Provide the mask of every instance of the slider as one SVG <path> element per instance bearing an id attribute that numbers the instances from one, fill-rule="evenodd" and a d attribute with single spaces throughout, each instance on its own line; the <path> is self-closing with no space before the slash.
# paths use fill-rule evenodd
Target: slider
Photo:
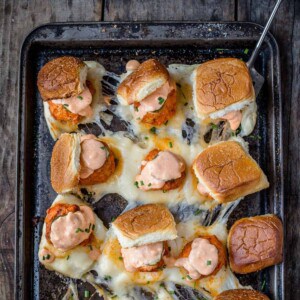
<path id="1" fill-rule="evenodd" d="M 158 61 L 154 59 L 150 59 L 139 65 L 135 63 L 135 69 L 122 81 L 117 90 L 117 95 L 119 102 L 123 105 L 131 105 L 134 118 L 139 122 L 159 126 L 166 122 L 175 114 L 176 108 L 176 85 L 170 76 L 167 69 Z"/>
<path id="2" fill-rule="evenodd" d="M 175 189 L 182 185 L 186 175 L 185 170 L 186 168 L 185 163 L 182 157 L 170 151 L 163 151 L 156 149 L 151 150 L 141 164 L 141 170 L 140 174 L 136 176 L 136 186 L 140 189 L 144 191 L 153 190 L 161 190 L 166 191 L 170 190 Z"/>
<path id="3" fill-rule="evenodd" d="M 79 200 L 76 196 L 70 195 L 59 195 L 55 200 L 52 205 L 47 211 L 43 228 L 42 236 L 39 248 L 39 260 L 47 269 L 56 271 L 72 278 L 79 278 L 90 269 L 93 263 L 97 260 L 101 253 L 100 248 L 105 238 L 106 230 L 101 221 L 93 211 L 91 207 Z"/>
<path id="4" fill-rule="evenodd" d="M 259 166 L 249 154 L 248 154 L 240 143 L 232 140 L 232 141 L 221 142 L 207 148 L 198 155 L 194 161 L 192 167 L 198 181 L 197 187 L 200 194 L 211 197 L 220 203 L 224 203 L 234 201 L 245 196 L 259 191 L 268 187 L 269 185 L 267 178 Z"/>
<path id="5" fill-rule="evenodd" d="M 152 272 L 157 271 L 164 267 L 165 265 L 163 257 L 169 255 L 167 241 L 176 239 L 177 237 L 176 225 L 173 217 L 169 210 L 165 206 L 156 204 L 150 204 L 137 207 L 126 212 L 121 215 L 112 223 L 112 227 L 116 235 L 121 246 L 121 253 L 125 269 L 129 272 Z"/>
<path id="6" fill-rule="evenodd" d="M 240 219 L 234 223 L 229 232 L 228 238 L 227 242 L 231 269 L 235 272 L 241 274 L 245 274 L 258 271 L 262 269 L 282 262 L 283 244 L 283 228 L 282 223 L 278 217 L 274 215 L 270 214 L 266 215 Z"/>
<path id="7" fill-rule="evenodd" d="M 213 123 L 218 123 L 221 121 L 228 121 L 230 127 L 232 131 L 237 130 L 242 123 L 243 136 L 251 133 L 256 123 L 256 112 L 255 93 L 250 73 L 246 64 L 239 59 L 233 58 L 222 58 L 211 60 L 199 65 L 194 71 L 192 75 L 193 89 L 193 100 L 197 115 L 202 120 L 207 120 Z"/>
<path id="8" fill-rule="evenodd" d="M 196 238 L 192 241 L 185 245 L 180 255 L 175 262 L 173 266 L 179 267 L 183 267 L 188 273 L 187 278 L 190 280 L 195 280 L 209 276 L 216 275 L 221 268 L 226 264 L 226 253 L 225 249 L 223 245 L 218 239 L 215 235 L 206 235 L 204 236 L 200 236 Z"/>
<path id="9" fill-rule="evenodd" d="M 61 132 L 67 132 L 76 131 L 78 123 L 86 123 L 93 119 L 95 107 L 99 102 L 101 88 L 100 83 L 102 76 L 104 72 L 104 68 L 97 62 L 84 62 L 75 57 L 69 56 L 64 56 L 52 60 L 45 64 L 38 73 L 38 80 L 37 82 L 39 91 L 44 102 L 44 110 L 46 121 L 52 136 L 55 140 L 59 136 Z"/>
<path id="10" fill-rule="evenodd" d="M 61 135 L 59 139 L 54 146 L 51 159 L 51 183 L 54 190 L 58 193 L 65 193 L 74 190 L 80 185 L 88 186 L 106 182 L 115 170 L 115 157 L 113 152 L 108 144 L 102 140 L 91 134 L 86 135 L 65 133 Z"/>
<path id="11" fill-rule="evenodd" d="M 257 291 L 249 289 L 235 289 L 233 290 L 228 290 L 223 292 L 214 298 L 214 300 L 271 300 L 267 296 Z"/>

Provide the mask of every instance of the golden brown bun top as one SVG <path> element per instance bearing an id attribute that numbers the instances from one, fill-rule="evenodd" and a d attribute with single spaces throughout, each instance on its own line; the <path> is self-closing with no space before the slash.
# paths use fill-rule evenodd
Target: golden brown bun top
<path id="1" fill-rule="evenodd" d="M 247 273 L 259 270 L 264 267 L 278 263 L 282 260 L 283 232 L 283 228 L 281 220 L 276 215 L 264 215 L 240 219 L 234 223 L 230 230 L 228 238 L 228 242 L 230 261 L 233 270 L 239 273 Z"/>
<path id="2" fill-rule="evenodd" d="M 142 95 L 148 95 L 147 91 L 149 87 L 153 82 L 157 82 L 159 86 L 155 87 L 158 88 L 169 80 L 169 74 L 165 66 L 161 64 L 158 60 L 154 59 L 150 59 L 139 65 L 139 67 L 135 71 L 126 77 L 124 81 L 120 84 L 117 90 L 117 94 L 123 98 L 126 103 L 131 104 L 134 102 L 141 101 Z M 146 91 L 140 94 L 141 89 Z"/>
<path id="3" fill-rule="evenodd" d="M 121 231 L 124 236 L 134 239 L 140 236 L 158 231 L 162 233 L 171 229 L 172 230 L 175 225 L 174 219 L 172 215 L 168 209 L 164 205 L 154 204 L 148 204 L 137 207 L 126 212 L 119 216 L 113 223 L 116 228 Z"/>
<path id="4" fill-rule="evenodd" d="M 252 181 L 259 179 L 262 173 L 262 171 L 253 159 L 249 156 L 238 142 L 232 141 L 226 141 L 207 148 L 202 152 L 198 156 L 194 161 L 193 168 L 197 176 L 199 176 L 207 187 L 214 192 L 221 193 Z"/>
<path id="5" fill-rule="evenodd" d="M 233 290 L 228 290 L 223 292 L 214 298 L 214 300 L 269 300 L 269 297 L 259 292 L 254 290 L 244 289 L 237 289 Z"/>
<path id="6" fill-rule="evenodd" d="M 60 136 L 59 140 L 55 144 L 52 152 L 51 163 L 51 183 L 54 190 L 58 193 L 62 193 L 67 192 L 71 190 L 77 186 L 79 182 L 79 173 L 80 163 L 79 159 L 80 151 L 80 137 L 76 134 L 71 134 L 65 133 Z"/>
<path id="7" fill-rule="evenodd" d="M 250 74 L 247 65 L 239 59 L 233 58 L 221 58 L 206 62 L 197 67 L 194 80 L 196 80 L 195 85 L 195 101 L 199 112 L 203 114 L 208 114 L 222 109 L 232 104 L 243 100 L 250 99 L 254 100 L 254 91 Z"/>
<path id="8" fill-rule="evenodd" d="M 45 64 L 39 72 L 38 75 L 38 88 L 40 92 L 42 99 L 46 101 L 53 99 L 57 99 L 68 98 L 80 94 L 83 90 L 80 76 L 81 72 L 86 66 L 83 61 L 77 58 L 69 56 L 64 56 L 52 60 Z"/>

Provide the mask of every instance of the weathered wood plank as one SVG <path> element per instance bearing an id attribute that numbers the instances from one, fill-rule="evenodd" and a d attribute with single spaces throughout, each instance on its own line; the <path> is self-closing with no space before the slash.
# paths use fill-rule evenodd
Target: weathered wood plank
<path id="1" fill-rule="evenodd" d="M 300 70 L 300 1 L 294 0 L 289 1 L 283 1 L 271 29 L 278 43 L 280 51 L 281 64 L 283 112 L 283 151 L 285 166 L 284 164 L 285 208 L 286 227 L 285 236 L 285 268 L 286 278 L 285 285 L 286 295 L 285 299 L 300 299 L 300 280 L 300 240 L 298 227 L 294 224 L 298 224 L 300 219 L 300 187 L 299 183 L 300 173 Z M 240 0 L 238 4 L 237 14 L 238 20 L 243 20 L 252 21 L 264 25 L 276 1 L 262 0 Z"/>
<path id="2" fill-rule="evenodd" d="M 13 265 L 14 243 L 14 205 L 16 181 L 15 182 L 16 154 L 17 114 L 18 109 L 17 88 L 18 88 L 17 81 L 19 61 L 18 58 L 21 44 L 27 33 L 35 27 L 45 23 L 57 21 L 96 21 L 101 20 L 102 12 L 102 0 L 87 1 L 73 0 L 54 1 L 48 0 L 36 0 L 32 1 L 18 0 L 0 0 L 0 59 L 1 63 L 0 72 L 0 134 L 1 138 L 0 149 L 0 166 L 1 170 L 0 187 L 1 198 L 0 205 L 0 299 L 13 299 Z"/>
<path id="3" fill-rule="evenodd" d="M 217 21 L 221 20 L 226 21 L 230 21 L 234 20 L 235 4 L 235 0 L 229 0 L 225 1 L 221 0 L 213 0 L 209 1 L 199 0 L 163 0 L 165 1 L 157 0 L 148 0 L 144 1 L 136 0 L 105 0 L 104 17 L 104 21 L 121 21 L 160 20 L 188 20 Z"/>

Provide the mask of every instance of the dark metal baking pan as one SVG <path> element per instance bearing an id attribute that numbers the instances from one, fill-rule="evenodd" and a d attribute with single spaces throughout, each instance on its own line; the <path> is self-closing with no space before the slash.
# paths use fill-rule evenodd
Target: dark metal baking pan
<path id="1" fill-rule="evenodd" d="M 49 175 L 49 164 L 53 142 L 44 119 L 42 104 L 36 85 L 38 69 L 49 60 L 62 55 L 73 55 L 86 60 L 95 60 L 104 65 L 106 69 L 118 73 L 123 72 L 126 61 L 134 58 L 142 61 L 154 56 L 166 64 L 175 63 L 195 64 L 218 57 L 234 56 L 247 61 L 262 29 L 259 25 L 251 23 L 167 23 L 62 23 L 44 25 L 32 31 L 25 40 L 21 51 L 19 89 L 18 164 L 17 180 L 18 184 L 16 208 L 16 250 L 15 273 L 15 299 L 60 299 L 66 290 L 67 280 L 47 270 L 39 264 L 37 254 L 43 219 L 46 210 L 51 204 L 56 195 L 50 184 Z M 283 219 L 283 185 L 282 158 L 280 72 L 278 47 L 272 35 L 268 34 L 258 59 L 256 68 L 265 77 L 266 81 L 257 100 L 259 116 L 254 136 L 259 136 L 259 139 L 248 138 L 251 153 L 266 173 L 271 184 L 268 190 L 246 197 L 235 210 L 229 220 L 229 226 L 238 218 L 273 212 Z M 251 285 L 256 289 L 261 290 L 273 299 L 284 299 L 284 268 L 281 264 L 250 275 L 238 276 L 242 284 Z M 109 205 L 115 196 L 113 195 L 99 201 L 97 213 L 104 206 L 109 208 L 106 214 L 99 215 L 107 223 L 112 217 L 121 212 L 124 200 L 118 201 L 120 207 Z"/>

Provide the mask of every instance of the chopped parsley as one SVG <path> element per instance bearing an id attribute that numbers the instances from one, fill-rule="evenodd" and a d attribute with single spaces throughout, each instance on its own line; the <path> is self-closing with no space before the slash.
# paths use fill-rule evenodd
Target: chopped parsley
<path id="1" fill-rule="evenodd" d="M 169 147 L 172 148 L 173 146 L 172 142 L 169 142 Z"/>
<path id="2" fill-rule="evenodd" d="M 78 96 L 76 97 L 80 100 L 83 100 L 83 97 L 82 96 Z"/>
<path id="3" fill-rule="evenodd" d="M 244 51 L 244 54 L 248 54 L 249 50 L 247 47 Z"/>
<path id="4" fill-rule="evenodd" d="M 161 97 L 159 97 L 158 100 L 158 101 L 161 106 L 164 102 L 166 100 Z"/>
<path id="5" fill-rule="evenodd" d="M 218 129 L 218 125 L 213 123 L 210 123 L 211 128 L 214 129 Z"/>
<path id="6" fill-rule="evenodd" d="M 211 260 L 207 260 L 207 264 L 208 266 L 211 265 Z"/>
<path id="7" fill-rule="evenodd" d="M 156 134 L 156 127 L 152 127 L 150 130 L 151 133 Z"/>
<path id="8" fill-rule="evenodd" d="M 76 233 L 80 232 L 84 232 L 85 231 L 80 228 L 77 228 L 76 231 Z"/>

